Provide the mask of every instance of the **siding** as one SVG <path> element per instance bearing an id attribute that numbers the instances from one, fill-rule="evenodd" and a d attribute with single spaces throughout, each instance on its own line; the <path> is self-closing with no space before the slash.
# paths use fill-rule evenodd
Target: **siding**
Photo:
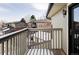
<path id="1" fill-rule="evenodd" d="M 61 45 L 62 43 L 62 48 L 63 48 L 66 54 L 68 54 L 68 44 L 67 46 L 68 42 L 68 23 L 67 16 L 63 16 L 63 10 L 60 10 L 56 15 L 52 16 L 51 20 L 52 18 L 52 22 L 53 28 L 63 28 L 63 37 L 62 42 Z"/>

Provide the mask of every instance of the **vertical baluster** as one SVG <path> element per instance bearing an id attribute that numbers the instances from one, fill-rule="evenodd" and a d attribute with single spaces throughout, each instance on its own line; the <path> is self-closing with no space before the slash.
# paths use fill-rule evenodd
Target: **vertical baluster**
<path id="1" fill-rule="evenodd" d="M 30 31 L 27 33 L 29 33 L 28 38 L 28 48 L 29 50 L 29 45 L 30 35 Z"/>
<path id="2" fill-rule="evenodd" d="M 49 30 L 49 49 L 51 49 L 51 47 L 52 43 L 51 45 L 52 40 L 50 39 L 52 39 L 51 35 L 52 36 L 51 32 L 53 31 Z"/>
<path id="3" fill-rule="evenodd" d="M 32 42 L 33 42 L 30 38 L 30 43 L 31 49 L 33 49 Z M 30 35 L 33 40 L 33 32 L 32 30 Z"/>
<path id="4" fill-rule="evenodd" d="M 10 37 L 8 40 L 8 55 L 10 55 Z"/>
<path id="5" fill-rule="evenodd" d="M 23 38 L 23 34 L 21 32 L 21 54 L 22 56 L 22 51 L 23 47 L 22 44 Z"/>
<path id="6" fill-rule="evenodd" d="M 27 35 L 27 31 L 24 32 L 25 34 L 24 38 L 25 37 L 24 41 L 25 47 L 24 48 L 26 53 L 28 50 L 27 48 L 26 50 L 26 48 L 28 44 L 27 40 L 28 42 Z"/>
<path id="7" fill-rule="evenodd" d="M 8 56 L 8 39 L 6 42 L 6 53 Z"/>
<path id="8" fill-rule="evenodd" d="M 35 31 L 33 31 L 33 40 L 31 46 L 33 43 L 33 49 L 35 49 L 34 42 L 35 44 L 35 35 L 34 37 Z"/>
<path id="9" fill-rule="evenodd" d="M 24 36 L 23 43 L 24 44 L 23 49 L 24 49 L 23 54 L 25 51 L 25 36 L 26 36 L 25 32 L 23 32 Z"/>
<path id="10" fill-rule="evenodd" d="M 38 36 L 39 40 L 38 43 L 40 43 L 40 40 L 39 35 L 40 31 L 39 29 Z M 38 44 L 38 51 L 40 47 L 40 44 Z"/>
<path id="11" fill-rule="evenodd" d="M 20 55 L 22 55 L 22 32 L 20 35 Z"/>
<path id="12" fill-rule="evenodd" d="M 19 53 L 21 56 L 21 34 L 19 34 L 20 38 L 19 36 Z"/>
<path id="13" fill-rule="evenodd" d="M 0 55 L 2 55 L 2 46 L 1 48 L 2 44 L 0 42 Z"/>
<path id="14" fill-rule="evenodd" d="M 4 42 L 2 42 L 2 47 L 1 45 L 2 51 L 2 55 L 4 55 Z"/>
<path id="15" fill-rule="evenodd" d="M 17 54 L 17 34 L 16 36 L 16 56 Z"/>
<path id="16" fill-rule="evenodd" d="M 57 48 L 57 29 L 55 33 L 56 37 L 55 39 L 56 41 L 56 50 Z"/>
<path id="17" fill-rule="evenodd" d="M 43 49 L 43 53 L 44 55 L 44 29 L 42 35 L 43 39 L 42 37 L 43 41 L 42 45 L 43 45 L 42 47 Z"/>
<path id="18" fill-rule="evenodd" d="M 58 33 L 59 37 L 59 47 L 61 50 L 61 31 L 59 29 L 59 35 Z"/>
<path id="19" fill-rule="evenodd" d="M 15 35 L 13 39 L 14 41 L 14 53 L 16 56 L 16 37 Z"/>
<path id="20" fill-rule="evenodd" d="M 34 32 L 30 31 L 30 40 L 29 41 L 30 45 L 29 45 L 31 50 L 29 54 L 30 55 L 32 51 L 31 41 L 31 37 L 33 33 Z"/>
<path id="21" fill-rule="evenodd" d="M 18 34 L 18 55 L 20 55 L 20 44 L 19 46 L 20 40 L 20 34 Z"/>
<path id="22" fill-rule="evenodd" d="M 60 50 L 60 30 L 58 30 L 58 47 Z"/>
<path id="23" fill-rule="evenodd" d="M 58 48 L 58 29 L 57 31 L 57 50 Z"/>
<path id="24" fill-rule="evenodd" d="M 39 31 L 38 29 L 37 38 L 38 38 L 37 41 L 38 45 L 37 43 L 37 51 L 36 56 L 38 54 L 39 44 Z"/>
<path id="25" fill-rule="evenodd" d="M 37 40 L 36 34 L 36 30 L 35 33 L 35 50 L 36 48 L 36 42 L 37 44 L 36 40 Z"/>
<path id="26" fill-rule="evenodd" d="M 20 35 L 20 55 L 22 55 L 22 32 Z"/>
<path id="27" fill-rule="evenodd" d="M 49 43 L 50 45 L 50 39 L 51 35 L 50 34 L 50 30 L 48 30 L 47 33 L 47 38 L 48 36 L 47 40 L 47 44 L 48 44 L 47 49 L 47 53 L 48 55 L 48 50 L 50 46 Z"/>
<path id="28" fill-rule="evenodd" d="M 25 51 L 25 48 L 24 48 L 25 47 L 25 44 L 24 44 L 25 42 L 24 41 L 25 40 L 25 33 L 23 32 L 23 41 L 22 42 L 24 43 L 22 45 L 23 46 L 23 55 Z M 24 46 L 23 45 L 24 45 Z"/>
<path id="29" fill-rule="evenodd" d="M 4 55 L 6 55 L 6 41 L 4 41 Z"/>
<path id="30" fill-rule="evenodd" d="M 22 54 L 23 45 L 22 47 L 23 36 L 23 33 L 21 33 L 21 56 Z"/>
<path id="31" fill-rule="evenodd" d="M 43 43 L 44 41 L 43 46 L 43 47 L 45 50 L 44 43 L 45 45 L 44 39 L 45 41 L 45 29 L 43 34 L 44 36 Z M 43 56 L 44 54 L 44 50 L 43 51 Z"/>
<path id="32" fill-rule="evenodd" d="M 53 50 L 54 48 L 54 30 L 52 30 L 53 32 Z"/>
<path id="33" fill-rule="evenodd" d="M 33 56 L 35 52 L 35 48 L 36 44 L 35 46 L 36 42 L 35 32 L 34 30 L 33 37 L 33 41 L 34 39 L 33 44 Z"/>
<path id="34" fill-rule="evenodd" d="M 48 34 L 48 30 L 45 32 L 47 32 L 46 35 L 46 44 L 47 42 L 46 50 L 48 56 L 48 49 L 49 43 Z"/>
<path id="35" fill-rule="evenodd" d="M 13 43 L 13 36 L 12 39 L 12 56 L 14 51 L 13 48 L 14 48 Z"/>
<path id="36" fill-rule="evenodd" d="M 51 30 L 53 29 L 50 29 L 49 34 L 50 34 L 49 37 L 50 37 L 49 42 L 49 49 L 53 49 L 54 47 L 54 31 Z M 52 55 L 52 51 L 50 51 L 50 55 Z M 53 41 L 53 42 L 52 43 L 52 41 Z"/>
<path id="37" fill-rule="evenodd" d="M 18 33 L 17 35 L 17 40 L 16 38 L 17 45 L 16 43 L 17 47 L 16 45 L 17 54 L 18 56 Z"/>
<path id="38" fill-rule="evenodd" d="M 20 44 L 19 46 L 20 35 L 18 33 L 18 56 L 20 52 Z"/>
<path id="39" fill-rule="evenodd" d="M 13 46 L 13 53 L 15 56 L 15 36 L 13 36 L 12 44 Z"/>
<path id="40" fill-rule="evenodd" d="M 15 36 L 13 36 L 12 41 L 12 52 L 13 50 L 12 54 L 15 55 Z"/>
<path id="41" fill-rule="evenodd" d="M 13 54 L 13 36 L 12 38 L 12 56 Z"/>
<path id="42" fill-rule="evenodd" d="M 26 52 L 27 54 L 29 50 L 28 46 L 29 48 L 29 33 L 30 32 L 26 31 L 26 35 L 25 44 L 26 48 L 25 46 Z"/>
<path id="43" fill-rule="evenodd" d="M 23 47 L 23 53 L 27 52 L 25 50 L 25 37 L 26 35 L 24 31 L 23 33 L 24 37 L 23 42 L 24 46 Z"/>
<path id="44" fill-rule="evenodd" d="M 23 53 L 23 45 L 22 47 L 23 43 L 23 33 L 22 31 L 21 38 L 21 56 Z"/>
<path id="45" fill-rule="evenodd" d="M 12 37 L 10 40 L 10 55 L 12 55 Z"/>
<path id="46" fill-rule="evenodd" d="M 21 55 L 21 32 L 19 35 L 19 55 Z"/>
<path id="47" fill-rule="evenodd" d="M 23 45 L 24 47 L 23 43 L 23 40 L 24 36 L 22 31 L 21 36 L 21 56 L 23 53 Z"/>
<path id="48" fill-rule="evenodd" d="M 62 42 L 63 34 L 61 29 L 61 42 Z M 61 45 L 62 48 L 62 43 Z"/>
<path id="49" fill-rule="evenodd" d="M 49 48 L 50 44 L 49 46 L 50 42 L 50 38 L 49 40 L 50 36 L 50 29 L 48 32 L 48 50 Z"/>
<path id="50" fill-rule="evenodd" d="M 36 31 L 35 35 L 36 39 L 35 37 L 36 41 L 36 43 L 35 46 L 36 44 L 35 49 L 37 49 L 37 43 L 38 37 L 37 36 L 38 32 Z"/>
<path id="51" fill-rule="evenodd" d="M 56 49 L 56 30 L 54 30 L 54 49 Z"/>
<path id="52" fill-rule="evenodd" d="M 41 54 L 41 29 L 40 31 L 40 56 Z"/>
<path id="53" fill-rule="evenodd" d="M 17 51 L 18 56 L 19 54 L 19 35 L 18 33 L 17 45 L 18 50 Z"/>
<path id="54" fill-rule="evenodd" d="M 30 42 L 31 44 L 30 40 L 31 42 L 31 32 L 29 30 L 29 49 L 31 49 Z"/>
<path id="55" fill-rule="evenodd" d="M 31 43 L 31 38 L 32 30 L 30 33 L 30 37 L 29 41 L 30 43 L 29 44 L 30 48 L 32 48 Z"/>
<path id="56" fill-rule="evenodd" d="M 49 29 L 47 32 L 47 51 L 49 48 Z"/>
<path id="57" fill-rule="evenodd" d="M 23 35 L 22 44 L 22 53 L 23 55 L 25 50 L 24 49 L 25 44 L 24 43 L 24 37 L 25 35 L 23 31 Z"/>
<path id="58" fill-rule="evenodd" d="M 23 55 L 25 51 L 25 42 L 24 41 L 25 41 L 25 33 L 23 32 L 23 36 L 24 36 L 24 38 L 23 38 L 23 43 L 22 46 L 23 46 Z M 24 45 L 24 46 L 23 45 Z"/>

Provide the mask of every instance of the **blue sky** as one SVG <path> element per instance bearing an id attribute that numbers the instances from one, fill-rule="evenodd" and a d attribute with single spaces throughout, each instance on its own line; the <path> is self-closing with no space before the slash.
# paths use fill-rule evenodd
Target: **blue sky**
<path id="1" fill-rule="evenodd" d="M 26 18 L 32 16 L 30 15 L 35 15 L 37 19 L 43 16 L 45 16 L 48 8 L 48 3 L 0 3 L 0 20 L 4 20 L 2 21 L 6 22 L 19 21 L 22 17 Z"/>
<path id="2" fill-rule="evenodd" d="M 74 20 L 79 22 L 79 7 L 78 7 L 74 9 Z"/>

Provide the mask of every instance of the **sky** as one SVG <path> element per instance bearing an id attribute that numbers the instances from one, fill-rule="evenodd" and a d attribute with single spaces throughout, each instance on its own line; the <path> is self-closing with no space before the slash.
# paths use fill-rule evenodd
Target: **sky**
<path id="1" fill-rule="evenodd" d="M 79 22 L 79 7 L 78 7 L 74 9 L 74 21 L 75 21 Z"/>
<path id="2" fill-rule="evenodd" d="M 0 3 L 0 20 L 4 22 L 9 22 L 20 21 L 21 19 L 22 18 L 29 19 L 31 15 L 35 15 L 36 19 L 43 18 L 44 15 L 45 17 L 48 9 L 48 3 Z"/>

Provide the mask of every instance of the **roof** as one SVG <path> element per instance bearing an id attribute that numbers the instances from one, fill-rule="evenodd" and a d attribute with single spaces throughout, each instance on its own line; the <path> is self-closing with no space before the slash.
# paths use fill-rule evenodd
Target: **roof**
<path id="1" fill-rule="evenodd" d="M 10 24 L 19 23 L 21 21 L 17 21 L 15 22 L 9 22 L 5 24 Z"/>
<path id="2" fill-rule="evenodd" d="M 50 3 L 47 11 L 46 18 L 51 19 L 47 17 L 54 3 Z"/>
<path id="3" fill-rule="evenodd" d="M 46 17 L 47 18 L 51 19 L 51 17 L 58 13 L 62 8 L 66 8 L 67 4 L 68 3 L 50 3 L 48 9 Z"/>

